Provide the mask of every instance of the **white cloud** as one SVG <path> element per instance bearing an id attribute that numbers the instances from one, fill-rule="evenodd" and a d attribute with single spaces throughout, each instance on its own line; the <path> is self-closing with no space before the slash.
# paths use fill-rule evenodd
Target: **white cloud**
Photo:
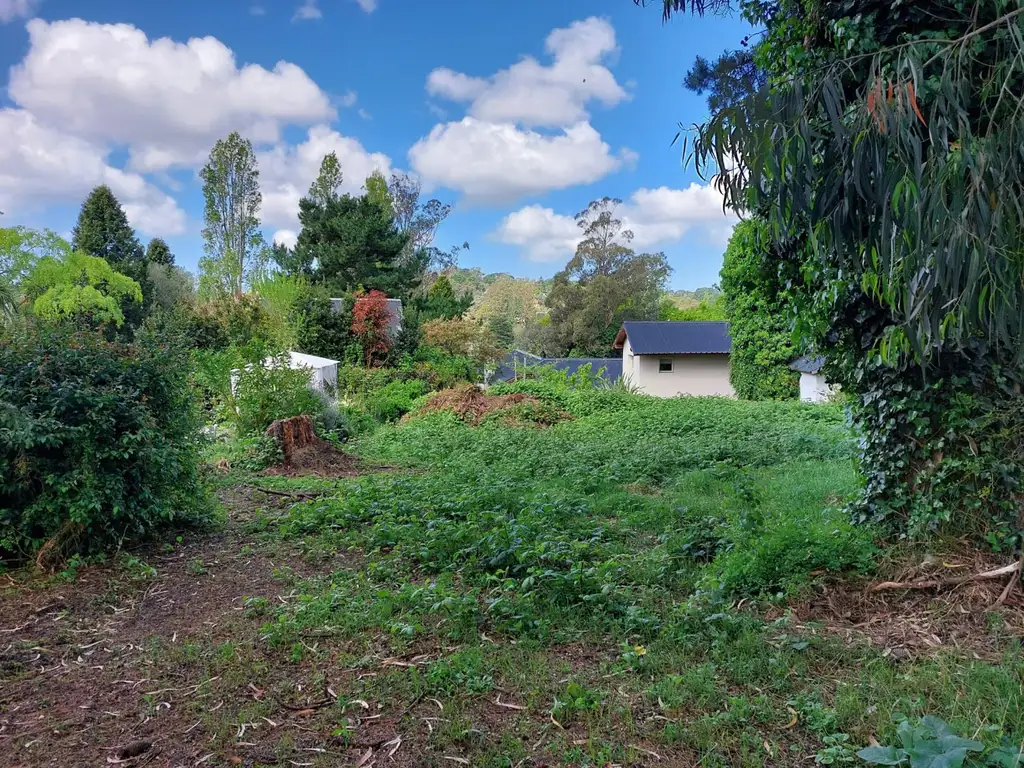
<path id="1" fill-rule="evenodd" d="M 317 0 L 305 0 L 296 10 L 293 16 L 293 21 L 308 20 L 314 20 L 322 18 L 322 13 L 317 4 Z"/>
<path id="2" fill-rule="evenodd" d="M 279 244 L 283 245 L 288 248 L 293 248 L 297 242 L 298 233 L 293 230 L 286 229 L 282 229 L 275 232 L 272 237 L 272 243 L 276 245 Z"/>
<path id="3" fill-rule="evenodd" d="M 365 13 L 373 13 L 376 9 L 378 0 L 354 0 Z"/>
<path id="4" fill-rule="evenodd" d="M 294 146 L 281 143 L 269 150 L 258 153 L 263 204 L 262 218 L 266 224 L 284 229 L 296 228 L 298 224 L 298 203 L 318 174 L 322 158 L 331 151 L 336 152 L 343 172 L 342 192 L 359 193 L 368 175 L 377 169 L 389 176 L 392 167 L 390 158 L 385 154 L 368 152 L 358 140 L 341 135 L 327 126 L 320 125 L 310 129 L 306 141 Z"/>
<path id="5" fill-rule="evenodd" d="M 372 115 L 365 109 L 361 107 L 356 111 L 359 117 L 365 120 L 372 120 Z"/>
<path id="6" fill-rule="evenodd" d="M 266 9 L 261 5 L 255 4 L 250 6 L 249 11 L 251 15 L 256 16 L 262 16 L 266 14 Z"/>
<path id="7" fill-rule="evenodd" d="M 585 122 L 574 125 L 555 136 L 520 129 L 511 124 L 496 124 L 468 117 L 460 121 L 436 126 L 428 136 L 418 141 L 408 152 L 412 168 L 427 182 L 462 191 L 467 197 L 485 201 L 500 202 L 580 184 L 590 183 L 634 160 L 636 155 L 625 149 L 615 156 L 594 128 Z"/>
<path id="8" fill-rule="evenodd" d="M 530 126 L 561 127 L 588 120 L 587 104 L 595 100 L 607 106 L 613 106 L 630 97 L 603 63 L 618 50 L 614 30 L 608 20 L 592 17 L 555 30 L 548 35 L 545 47 L 554 60 L 548 67 L 531 57 L 526 57 L 510 67 L 488 77 L 476 77 L 444 68 L 434 69 L 427 78 L 427 89 L 430 94 L 461 102 L 470 102 L 468 114 L 481 120 L 495 122 L 512 122 Z"/>
<path id="9" fill-rule="evenodd" d="M 544 44 L 553 61 L 546 65 L 529 56 L 490 76 L 477 76 L 442 67 L 431 72 L 427 80 L 428 94 L 469 105 L 464 119 L 437 125 L 408 151 L 411 167 L 430 185 L 443 186 L 463 192 L 471 200 L 499 203 L 591 182 L 634 162 L 637 155 L 626 148 L 614 152 L 589 122 L 588 104 L 596 101 L 611 107 L 630 97 L 605 64 L 617 51 L 615 32 L 608 20 L 592 17 L 552 31 Z M 442 120 L 446 119 L 444 110 L 428 99 L 427 107 Z"/>
<path id="10" fill-rule="evenodd" d="M 338 98 L 338 102 L 342 107 L 349 108 L 355 105 L 358 99 L 358 95 L 353 89 L 349 89 Z"/>
<path id="11" fill-rule="evenodd" d="M 6 138 L 0 144 L 0 209 L 10 214 L 57 203 L 79 203 L 96 185 L 107 184 L 122 203 L 132 225 L 151 235 L 169 236 L 184 233 L 186 226 L 186 216 L 173 199 L 139 175 L 113 167 L 107 162 L 108 150 L 103 146 L 43 125 L 26 110 L 0 109 L 0 134 Z"/>
<path id="12" fill-rule="evenodd" d="M 580 230 L 572 217 L 556 214 L 552 209 L 532 204 L 504 217 L 494 235 L 501 242 L 518 246 L 524 250 L 528 259 L 532 261 L 545 262 L 562 260 L 573 253 L 580 239 Z"/>
<path id="13" fill-rule="evenodd" d="M 39 4 L 40 0 L 0 0 L 0 23 L 6 23 L 18 18 L 24 18 L 33 15 Z"/>
<path id="14" fill-rule="evenodd" d="M 726 226 L 730 232 L 736 218 L 731 213 L 727 215 L 723 210 L 723 198 L 713 185 L 694 183 L 683 189 L 672 189 L 664 186 L 654 189 L 643 188 L 636 191 L 621 211 L 624 226 L 635 233 L 634 245 L 638 248 L 645 248 L 658 244 L 678 241 L 690 230 L 698 227 L 722 229 Z"/>
<path id="15" fill-rule="evenodd" d="M 724 244 L 736 221 L 735 215 L 723 213 L 721 194 L 712 186 L 692 183 L 684 189 L 673 189 L 666 187 L 638 189 L 616 212 L 624 227 L 634 232 L 633 248 L 642 250 L 679 241 L 689 231 L 699 231 L 716 244 Z M 525 207 L 506 216 L 493 234 L 498 241 L 521 247 L 529 260 L 542 262 L 566 260 L 572 254 L 581 238 L 581 232 L 573 217 L 556 213 L 550 208 L 534 205 Z"/>
<path id="16" fill-rule="evenodd" d="M 128 24 L 97 24 L 75 19 L 50 23 L 37 19 L 28 22 L 30 49 L 24 60 L 11 70 L 8 94 L 15 103 L 31 112 L 38 120 L 90 141 L 100 141 L 128 147 L 132 166 L 141 172 L 201 164 L 215 140 L 236 129 L 259 144 L 277 141 L 285 124 L 316 124 L 335 116 L 328 97 L 298 66 L 281 60 L 271 70 L 252 64 L 238 67 L 233 52 L 215 37 L 195 38 L 183 44 L 164 37 L 150 41 L 142 31 Z"/>

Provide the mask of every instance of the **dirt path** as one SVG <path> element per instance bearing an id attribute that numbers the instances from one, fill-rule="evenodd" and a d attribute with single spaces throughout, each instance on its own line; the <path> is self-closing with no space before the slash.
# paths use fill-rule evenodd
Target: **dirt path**
<path id="1" fill-rule="evenodd" d="M 286 600 L 295 577 L 338 568 L 341 562 L 306 565 L 298 551 L 281 541 L 250 532 L 256 510 L 278 515 L 284 499 L 237 489 L 227 501 L 231 516 L 223 530 L 213 534 L 186 533 L 170 552 L 155 550 L 141 553 L 117 567 L 83 566 L 72 584 L 26 576 L 0 576 L 0 761 L 9 766 L 94 766 L 111 764 L 167 766 L 277 764 L 279 755 L 257 753 L 244 761 L 224 751 L 226 738 L 237 713 L 249 702 L 258 702 L 262 688 L 249 687 L 245 670 L 262 671 L 256 643 L 263 618 L 246 607 Z M 121 748 L 134 743 L 143 754 L 117 764 Z M 223 709 L 231 716 L 216 716 Z"/>

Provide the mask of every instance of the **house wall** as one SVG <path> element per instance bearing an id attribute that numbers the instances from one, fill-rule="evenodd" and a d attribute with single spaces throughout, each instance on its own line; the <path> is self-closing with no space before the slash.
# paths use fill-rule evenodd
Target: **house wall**
<path id="1" fill-rule="evenodd" d="M 652 355 L 633 355 L 627 339 L 623 351 L 623 377 L 644 394 L 662 397 L 671 397 L 679 395 L 734 396 L 734 391 L 729 380 L 730 368 L 728 354 Z M 659 372 L 660 359 L 673 359 L 673 370 L 669 372 Z"/>
<path id="2" fill-rule="evenodd" d="M 800 396 L 801 401 L 808 402 L 825 402 L 829 400 L 835 392 L 839 390 L 838 386 L 831 386 L 822 374 L 801 373 L 799 382 Z"/>

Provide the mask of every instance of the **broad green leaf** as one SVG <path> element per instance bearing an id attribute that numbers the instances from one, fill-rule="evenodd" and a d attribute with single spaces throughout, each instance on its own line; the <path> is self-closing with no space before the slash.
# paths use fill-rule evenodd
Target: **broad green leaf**
<path id="1" fill-rule="evenodd" d="M 907 752 L 894 746 L 886 746 L 884 747 L 871 747 L 865 748 L 857 752 L 858 756 L 867 763 L 879 765 L 901 765 L 907 758 Z"/>

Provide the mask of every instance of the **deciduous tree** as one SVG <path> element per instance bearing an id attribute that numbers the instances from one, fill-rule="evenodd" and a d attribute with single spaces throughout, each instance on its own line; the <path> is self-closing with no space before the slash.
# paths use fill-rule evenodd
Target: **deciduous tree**
<path id="1" fill-rule="evenodd" d="M 388 189 L 391 211 L 399 231 L 409 238 L 403 257 L 405 261 L 417 260 L 422 251 L 427 253 L 427 265 L 434 269 L 441 270 L 455 265 L 459 251 L 469 247 L 467 243 L 444 252 L 433 244 L 438 227 L 451 214 L 452 206 L 434 198 L 421 203 L 420 199 L 422 187 L 418 178 L 406 174 L 396 173 L 389 178 Z"/>
<path id="2" fill-rule="evenodd" d="M 740 12 L 765 31 L 754 47 L 754 59 L 765 75 L 764 87 L 717 110 L 696 133 L 692 158 L 702 175 L 715 174 L 727 205 L 764 218 L 771 237 L 767 266 L 787 284 L 801 338 L 826 356 L 826 373 L 855 398 L 854 416 L 863 438 L 860 468 L 867 484 L 855 514 L 917 533 L 943 527 L 985 531 L 989 541 L 1006 541 L 1020 529 L 1019 489 L 1024 483 L 1019 457 L 1024 443 L 1024 414 L 1018 405 L 1024 354 L 1024 259 L 1024 184 L 1023 9 L 1002 0 L 933 3 L 815 2 L 808 0 L 740 0 Z M 695 7 L 683 0 L 664 0 L 665 16 Z"/>
<path id="3" fill-rule="evenodd" d="M 120 328 L 126 319 L 122 307 L 133 303 L 142 304 L 142 291 L 138 283 L 130 278 L 113 270 L 103 259 L 73 250 L 61 258 L 47 257 L 40 259 L 23 282 L 24 295 L 32 302 L 33 311 L 40 317 L 58 320 L 80 318 L 99 324 L 111 323 Z"/>
<path id="4" fill-rule="evenodd" d="M 607 354 L 622 321 L 628 319 L 657 319 L 658 301 L 671 270 L 663 254 L 638 254 L 629 246 L 634 234 L 623 228 L 621 220 L 614 217 L 616 208 L 621 201 L 605 198 L 593 202 L 575 217 L 583 235 L 574 256 L 562 271 L 556 274 L 547 301 L 553 338 L 563 354 L 600 355 Z"/>
<path id="5" fill-rule="evenodd" d="M 389 332 L 390 316 L 386 295 L 380 291 L 372 290 L 367 293 L 357 292 L 354 296 L 354 302 L 352 310 L 352 333 L 362 346 L 365 366 L 370 367 L 380 365 L 386 358 L 393 341 Z"/>
<path id="6" fill-rule="evenodd" d="M 262 271 L 268 254 L 260 230 L 259 214 L 262 202 L 256 158 L 250 141 L 233 132 L 225 139 L 217 141 L 204 168 L 200 172 L 205 200 L 203 237 L 205 254 L 200 261 L 200 291 L 208 295 L 240 294 L 251 279 Z"/>

